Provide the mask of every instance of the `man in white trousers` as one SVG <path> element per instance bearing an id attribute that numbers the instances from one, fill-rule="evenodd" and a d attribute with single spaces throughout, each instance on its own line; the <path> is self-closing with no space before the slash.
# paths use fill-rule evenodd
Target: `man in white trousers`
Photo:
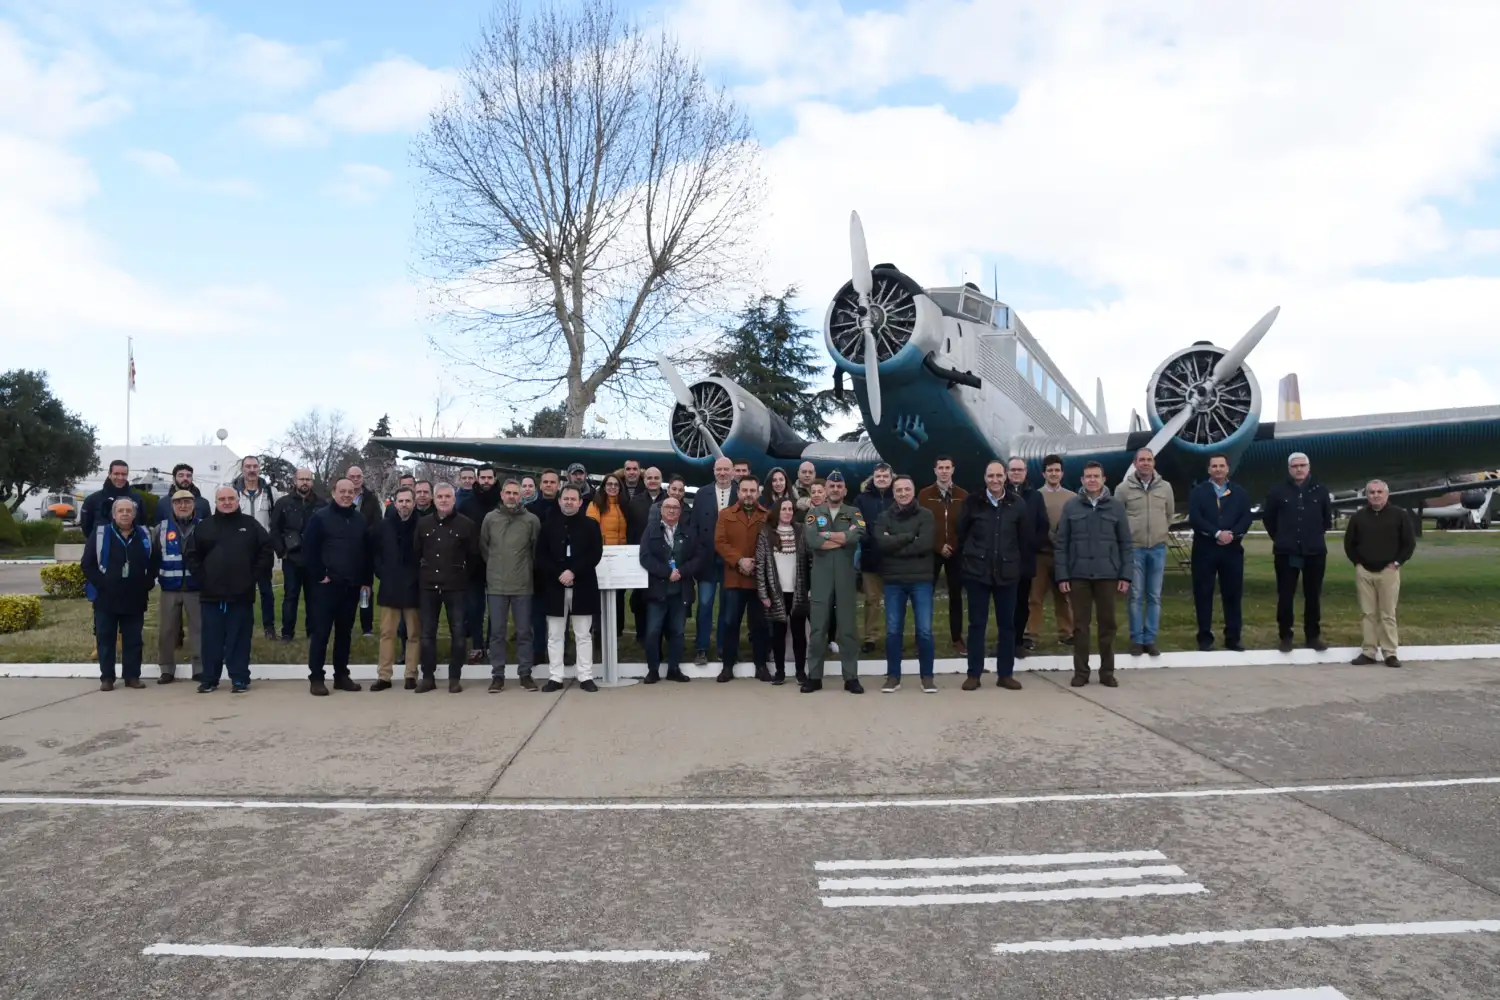
<path id="1" fill-rule="evenodd" d="M 569 483 L 559 492 L 557 513 L 543 520 L 537 546 L 536 561 L 540 600 L 546 616 L 550 680 L 540 689 L 545 692 L 556 692 L 564 688 L 564 648 L 566 627 L 571 617 L 576 649 L 576 673 L 580 690 L 593 693 L 598 689 L 593 679 L 591 626 L 593 617 L 600 611 L 600 595 L 597 578 L 597 567 L 602 557 L 603 541 L 599 523 L 585 515 L 579 488 Z"/>

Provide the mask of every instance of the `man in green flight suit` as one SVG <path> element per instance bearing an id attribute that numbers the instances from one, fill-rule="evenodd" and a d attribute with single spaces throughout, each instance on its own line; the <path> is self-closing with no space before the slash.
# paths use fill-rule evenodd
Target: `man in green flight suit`
<path id="1" fill-rule="evenodd" d="M 811 563 L 810 583 L 811 625 L 812 630 L 807 678 L 800 688 L 801 694 L 821 691 L 824 662 L 828 644 L 828 624 L 831 612 L 837 607 L 840 632 L 838 637 L 845 691 L 855 694 L 864 693 L 857 676 L 859 641 L 856 610 L 857 574 L 854 563 L 855 553 L 867 527 L 858 508 L 843 503 L 846 487 L 841 472 L 835 469 L 827 477 L 825 483 L 826 503 L 809 509 L 803 531 Z"/>

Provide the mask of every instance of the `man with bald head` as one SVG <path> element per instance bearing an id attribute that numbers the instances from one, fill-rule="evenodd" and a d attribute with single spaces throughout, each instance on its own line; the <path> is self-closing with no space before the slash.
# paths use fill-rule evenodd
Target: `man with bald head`
<path id="1" fill-rule="evenodd" d="M 373 575 L 372 536 L 356 503 L 357 489 L 347 477 L 334 484 L 333 502 L 317 511 L 309 521 L 303 537 L 304 560 L 309 590 L 309 670 L 310 694 L 324 697 L 330 693 L 325 683 L 324 665 L 330 633 L 333 639 L 334 690 L 359 692 L 361 685 L 352 681 L 348 666 L 354 620 L 357 609 L 373 607 L 369 598 Z"/>
<path id="2" fill-rule="evenodd" d="M 1366 505 L 1351 515 L 1344 539 L 1345 555 L 1354 564 L 1357 596 L 1361 614 L 1362 649 L 1352 664 L 1367 665 L 1383 662 L 1388 667 L 1401 667 L 1398 651 L 1397 611 L 1402 568 L 1415 554 L 1416 537 L 1411 514 L 1389 503 L 1389 486 L 1381 480 L 1372 480 L 1365 488 Z"/>
<path id="3" fill-rule="evenodd" d="M 184 555 L 188 570 L 199 582 L 202 670 L 198 692 L 207 694 L 216 690 L 226 665 L 235 693 L 247 691 L 250 683 L 249 666 L 257 581 L 270 572 L 274 554 L 268 532 L 250 514 L 242 513 L 240 497 L 235 489 L 226 485 L 216 490 L 214 514 L 197 524 L 185 540 Z"/>

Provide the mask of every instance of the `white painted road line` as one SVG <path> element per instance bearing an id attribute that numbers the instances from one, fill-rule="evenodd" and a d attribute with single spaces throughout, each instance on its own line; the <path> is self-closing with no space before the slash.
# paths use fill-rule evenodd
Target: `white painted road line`
<path id="1" fill-rule="evenodd" d="M 1202 995 L 1152 998 L 1148 1000 L 1349 1000 L 1343 993 L 1331 987 L 1318 987 L 1234 992 L 1209 995 Z"/>
<path id="2" fill-rule="evenodd" d="M 1500 784 L 1500 776 L 1276 786 L 1253 786 L 1130 792 L 1068 793 L 1023 796 L 787 801 L 697 802 L 659 801 L 534 802 L 300 801 L 170 798 L 84 797 L 20 795 L 0 796 L 0 806 L 19 806 L 193 809 L 368 811 L 428 812 L 433 811 L 517 812 L 755 812 L 938 808 L 967 808 L 1130 801 L 1209 799 L 1470 787 Z"/>
<path id="3" fill-rule="evenodd" d="M 1083 852 L 1055 854 L 975 857 L 820 861 L 815 864 L 816 871 L 859 871 L 917 869 L 956 869 L 978 867 L 1011 866 L 1024 867 L 1060 864 L 1084 864 L 1115 861 L 1141 861 L 1166 860 L 1166 856 L 1156 849 L 1114 852 Z"/>
<path id="4" fill-rule="evenodd" d="M 634 950 L 592 951 L 450 951 L 428 950 L 377 950 L 341 947 L 308 948 L 304 947 L 269 947 L 157 943 L 143 949 L 142 955 L 232 959 L 355 961 L 363 960 L 393 963 L 454 963 L 467 964 L 490 963 L 674 963 L 707 961 L 711 955 L 706 952 Z"/>
<path id="5" fill-rule="evenodd" d="M 1115 881 L 1132 880 L 1152 876 L 1181 877 L 1187 874 L 1180 867 L 1172 865 L 1112 868 L 1074 869 L 1055 871 L 1000 873 L 973 875 L 923 876 L 903 878 L 862 877 L 823 879 L 817 883 L 820 891 L 963 887 L 985 885 L 1051 884 L 1081 881 Z"/>
<path id="6" fill-rule="evenodd" d="M 988 893 L 963 893 L 908 895 L 819 897 L 824 907 L 833 908 L 870 907 L 904 907 L 938 905 L 987 904 L 1018 902 L 1055 902 L 1086 899 L 1114 899 L 1145 896 L 1162 896 L 1204 893 L 1208 890 L 1197 882 L 1124 886 Z"/>
<path id="7" fill-rule="evenodd" d="M 1462 920 L 1406 923 L 1388 923 L 1194 932 L 1149 936 L 999 943 L 991 947 L 994 954 L 1008 954 L 1139 950 L 1208 944 L 1234 944 L 1250 942 L 1276 942 L 1297 940 L 1448 935 L 1500 931 L 1500 920 Z"/>

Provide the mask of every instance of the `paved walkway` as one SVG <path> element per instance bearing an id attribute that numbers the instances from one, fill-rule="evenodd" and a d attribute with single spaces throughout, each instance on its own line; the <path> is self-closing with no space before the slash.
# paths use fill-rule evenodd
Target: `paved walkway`
<path id="1" fill-rule="evenodd" d="M 598 694 L 390 693 L 307 698 L 303 684 L 259 681 L 248 696 L 197 695 L 189 685 L 105 693 L 83 680 L 0 680 L 0 979 L 6 996 L 603 997 L 881 998 L 1002 996 L 1022 1000 L 1218 997 L 1239 1000 L 1493 1000 L 1500 963 L 1500 663 L 1477 661 L 1388 668 L 1270 667 L 1127 673 L 1119 689 L 1069 689 L 1052 676 L 1031 676 L 1024 692 L 920 693 L 800 696 L 754 683 L 641 686 Z"/>

